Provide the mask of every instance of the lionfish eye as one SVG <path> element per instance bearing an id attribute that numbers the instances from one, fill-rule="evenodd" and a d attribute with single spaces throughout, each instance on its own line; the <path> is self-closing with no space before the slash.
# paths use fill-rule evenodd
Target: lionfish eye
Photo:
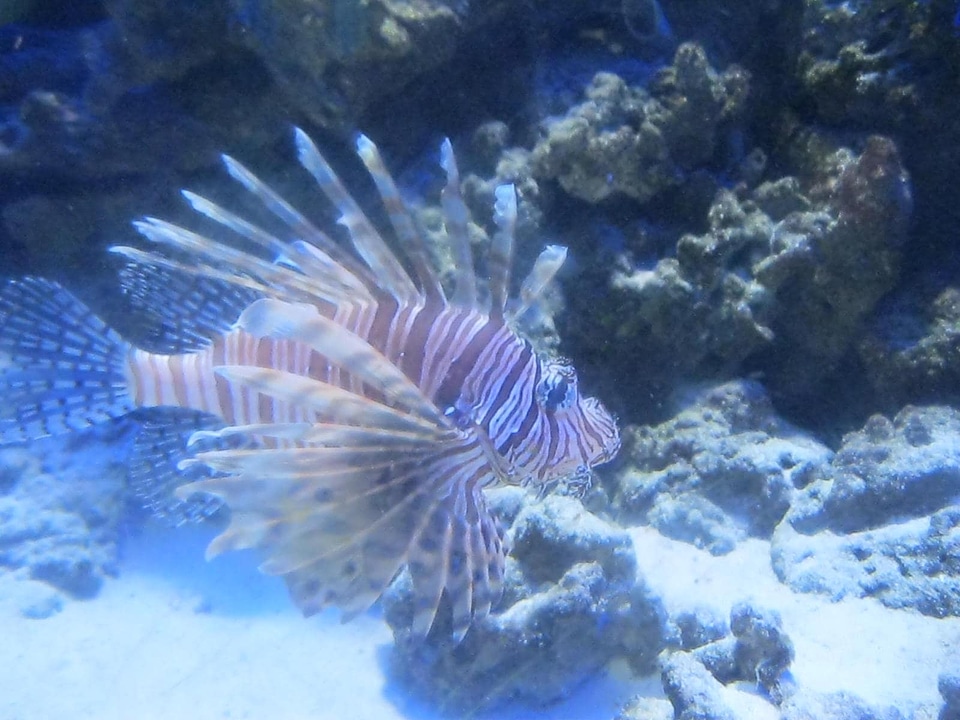
<path id="1" fill-rule="evenodd" d="M 536 397 L 538 402 L 546 411 L 550 412 L 571 407 L 575 403 L 577 396 L 576 377 L 572 367 L 565 364 L 550 363 L 544 366 L 542 377 L 536 388 Z"/>

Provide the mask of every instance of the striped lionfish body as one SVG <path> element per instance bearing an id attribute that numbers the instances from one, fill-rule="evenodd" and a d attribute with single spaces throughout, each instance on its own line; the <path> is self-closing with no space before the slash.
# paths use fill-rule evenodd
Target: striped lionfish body
<path id="1" fill-rule="evenodd" d="M 183 192 L 194 209 L 236 236 L 227 243 L 151 217 L 135 223 L 153 249 L 113 248 L 131 263 L 126 276 L 130 291 L 165 307 L 158 312 L 170 319 L 178 302 L 216 320 L 185 322 L 198 334 L 212 335 L 189 352 L 154 353 L 131 346 L 54 283 L 30 278 L 9 283 L 0 295 L 0 353 L 6 354 L 0 385 L 9 408 L 0 415 L 0 440 L 10 442 L 75 429 L 140 408 L 186 408 L 219 419 L 216 428 L 193 432 L 188 444 L 239 437 L 250 440 L 246 445 L 201 451 L 180 463 L 181 470 L 203 469 L 208 475 L 178 487 L 177 497 L 215 496 L 230 508 L 229 526 L 208 546 L 208 557 L 239 548 L 260 548 L 265 557 L 261 570 L 285 577 L 293 599 L 306 615 L 332 604 L 350 615 L 368 608 L 404 566 L 410 568 L 416 601 L 414 631 L 423 635 L 432 627 L 442 596 L 448 596 L 457 638 L 500 597 L 505 551 L 501 533 L 484 500 L 483 488 L 499 483 L 547 484 L 611 459 L 620 447 L 616 422 L 597 400 L 581 396 L 571 366 L 538 356 L 513 329 L 512 321 L 530 307 L 561 265 L 566 250 L 550 246 L 540 255 L 514 303 L 507 299 L 516 208 L 513 186 L 497 188 L 488 282 L 482 293 L 475 278 L 457 167 L 448 141 L 440 153 L 447 180 L 441 201 L 455 268 L 452 292 L 446 293 L 429 261 L 425 243 L 372 142 L 360 136 L 357 151 L 376 184 L 411 274 L 394 254 L 308 138 L 296 130 L 299 159 L 341 215 L 353 252 L 332 240 L 234 159 L 224 157 L 227 171 L 283 223 L 292 241 L 271 233 L 200 196 Z M 186 300 L 179 286 L 201 288 Z"/>

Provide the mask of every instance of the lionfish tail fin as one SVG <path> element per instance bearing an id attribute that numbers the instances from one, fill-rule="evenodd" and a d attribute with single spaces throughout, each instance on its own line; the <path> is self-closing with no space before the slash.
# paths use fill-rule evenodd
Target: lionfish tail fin
<path id="1" fill-rule="evenodd" d="M 130 346 L 75 297 L 56 283 L 34 276 L 10 282 L 0 290 L 0 444 L 21 442 L 80 429 L 129 413 L 134 407 L 125 370 Z"/>

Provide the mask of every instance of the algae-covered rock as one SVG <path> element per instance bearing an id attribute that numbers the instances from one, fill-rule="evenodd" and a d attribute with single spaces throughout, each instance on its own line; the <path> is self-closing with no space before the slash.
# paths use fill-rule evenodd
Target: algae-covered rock
<path id="1" fill-rule="evenodd" d="M 923 61 L 936 46 L 930 24 L 935 22 L 930 3 L 898 0 L 858 0 L 842 3 L 814 0 L 805 3 L 799 32 L 802 39 L 797 60 L 797 73 L 803 92 L 825 121 L 852 123 L 862 126 L 883 127 L 902 122 L 917 111 L 923 99 L 909 73 L 901 72 L 906 58 Z"/>
<path id="2" fill-rule="evenodd" d="M 371 0 L 367 2 L 352 0 L 271 0 L 264 2 L 245 0 L 229 0 L 234 19 L 240 26 L 239 40 L 259 57 L 287 97 L 317 123 L 332 128 L 348 126 L 388 97 L 397 97 L 412 80 L 450 60 L 462 32 L 464 3 L 447 0 Z"/>
<path id="3" fill-rule="evenodd" d="M 708 232 L 682 235 L 676 243 L 675 255 L 661 258 L 655 264 L 637 263 L 629 253 L 621 253 L 609 275 L 609 291 L 603 296 L 589 294 L 570 299 L 575 312 L 591 313 L 592 322 L 576 324 L 578 345 L 598 346 L 604 339 L 617 349 L 607 359 L 635 397 L 657 397 L 681 378 L 728 376 L 749 367 L 763 368 L 767 383 L 782 397 L 797 398 L 812 394 L 857 346 L 872 312 L 898 279 L 912 204 L 911 183 L 893 142 L 885 137 L 870 137 L 859 156 L 846 149 L 833 153 L 830 176 L 817 178 L 817 185 L 806 191 L 801 180 L 784 177 L 753 189 L 719 190 L 708 213 Z"/>
<path id="4" fill-rule="evenodd" d="M 907 403 L 946 403 L 957 404 L 960 400 L 960 288 L 949 286 L 930 296 L 913 286 L 904 288 L 898 296 L 871 324 L 868 332 L 859 345 L 859 354 L 872 389 L 885 407 L 899 407 Z"/>
<path id="5" fill-rule="evenodd" d="M 690 654 L 682 652 L 668 654 L 661 662 L 661 672 L 664 691 L 672 704 L 674 711 L 673 717 L 688 720 L 702 718 L 712 720 L 736 720 L 737 716 L 723 699 L 723 685 L 703 664 Z"/>

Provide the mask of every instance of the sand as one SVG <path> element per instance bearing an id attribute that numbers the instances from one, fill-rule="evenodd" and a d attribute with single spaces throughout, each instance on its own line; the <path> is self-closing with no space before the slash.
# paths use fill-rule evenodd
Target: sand
<path id="1" fill-rule="evenodd" d="M 281 581 L 258 574 L 253 556 L 240 553 L 205 564 L 201 552 L 212 530 L 152 528 L 125 542 L 120 577 L 109 581 L 95 600 L 67 602 L 62 611 L 44 620 L 27 620 L 5 607 L 0 659 L 3 672 L 0 720 L 237 719 L 390 720 L 404 718 L 431 720 L 440 716 L 389 682 L 387 673 L 391 633 L 375 612 L 342 625 L 333 612 L 306 620 L 288 603 Z M 643 575 L 672 612 L 703 606 L 724 617 L 733 603 L 744 598 L 779 611 L 797 652 L 791 675 L 798 687 L 825 692 L 847 689 L 869 702 L 928 717 L 939 706 L 936 679 L 960 647 L 960 619 L 938 620 L 860 600 L 833 603 L 823 597 L 796 595 L 778 583 L 769 567 L 767 543 L 749 540 L 729 555 L 718 558 L 645 529 L 632 530 Z M 506 708 L 478 717 L 503 719 L 610 720 L 632 695 L 660 696 L 658 678 L 630 678 L 619 666 L 577 689 L 569 701 L 546 709 Z M 747 686 L 730 687 L 726 699 L 743 718 L 776 718 L 775 709 Z"/>

